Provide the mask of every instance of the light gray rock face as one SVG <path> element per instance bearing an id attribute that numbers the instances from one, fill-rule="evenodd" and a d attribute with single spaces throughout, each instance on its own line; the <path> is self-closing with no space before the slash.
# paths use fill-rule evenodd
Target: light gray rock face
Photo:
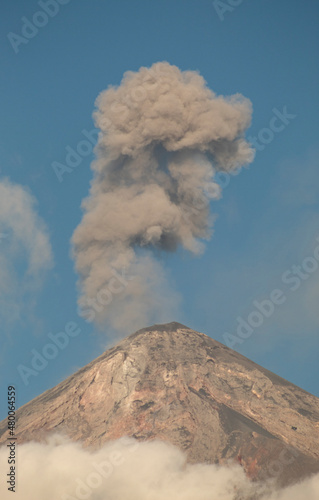
<path id="1" fill-rule="evenodd" d="M 207 336 L 192 330 L 178 323 L 169 323 L 139 330 L 61 383 L 20 408 L 17 413 L 17 436 L 19 441 L 40 440 L 49 432 L 64 432 L 74 440 L 82 440 L 86 446 L 97 447 L 110 440 L 126 435 L 142 440 L 160 439 L 171 442 L 186 452 L 189 462 L 223 463 L 233 458 L 241 463 L 250 478 L 274 477 L 281 484 L 288 484 L 319 470 L 319 399 L 251 361 Z M 6 420 L 0 424 L 0 443 L 7 439 Z"/>

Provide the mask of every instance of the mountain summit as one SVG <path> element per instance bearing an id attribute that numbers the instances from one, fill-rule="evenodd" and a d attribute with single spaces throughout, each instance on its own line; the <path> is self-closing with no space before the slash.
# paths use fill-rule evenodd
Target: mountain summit
<path id="1" fill-rule="evenodd" d="M 319 399 L 251 361 L 220 343 L 179 323 L 174 322 L 142 329 L 134 333 L 55 387 L 43 393 L 17 411 L 17 441 L 42 440 L 48 432 L 63 432 L 72 439 L 83 441 L 85 446 L 100 447 L 103 443 L 126 435 L 141 440 L 161 440 L 170 442 L 186 452 L 190 463 L 225 463 L 229 460 L 235 460 L 243 466 L 248 476 L 254 479 L 275 476 L 281 485 L 288 484 L 319 470 Z M 7 422 L 0 423 L 0 443 L 5 441 Z"/>

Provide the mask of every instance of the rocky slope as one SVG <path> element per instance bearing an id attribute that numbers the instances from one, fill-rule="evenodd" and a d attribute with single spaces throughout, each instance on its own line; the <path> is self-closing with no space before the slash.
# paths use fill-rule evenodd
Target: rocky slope
<path id="1" fill-rule="evenodd" d="M 60 384 L 44 393 L 19 409 L 17 413 L 17 436 L 19 441 L 40 440 L 49 432 L 62 431 L 75 440 L 82 440 L 86 446 L 99 447 L 102 443 L 126 435 L 142 440 L 160 439 L 171 442 L 186 451 L 189 462 L 223 463 L 231 459 L 240 462 L 251 479 L 275 477 L 279 484 L 288 484 L 319 470 L 319 399 L 256 364 L 207 336 L 176 323 L 141 329 L 127 338 Z M 0 423 L 0 444 L 7 438 L 6 421 Z"/>

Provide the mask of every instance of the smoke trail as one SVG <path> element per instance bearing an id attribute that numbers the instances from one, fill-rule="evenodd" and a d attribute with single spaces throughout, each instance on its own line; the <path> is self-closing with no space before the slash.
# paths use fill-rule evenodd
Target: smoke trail
<path id="1" fill-rule="evenodd" d="M 73 251 L 80 280 L 79 312 L 89 320 L 95 319 L 100 324 L 109 323 L 115 330 L 131 330 L 153 322 L 170 320 L 179 298 L 173 291 L 163 269 L 149 250 L 174 251 L 180 246 L 196 254 L 202 251 L 202 240 L 211 237 L 212 221 L 209 215 L 209 200 L 220 198 L 220 188 L 213 178 L 217 170 L 229 171 L 252 161 L 254 152 L 243 137 L 251 118 L 251 102 L 238 94 L 228 98 L 214 95 L 198 72 L 188 71 L 182 72 L 176 67 L 164 62 L 155 64 L 150 68 L 141 68 L 137 73 L 127 72 L 119 87 L 110 87 L 99 95 L 94 116 L 97 127 L 101 130 L 92 167 L 94 174 L 89 197 L 83 201 L 84 216 L 73 236 Z M 110 304 L 115 293 L 111 288 L 121 290 L 121 304 Z M 135 277 L 119 280 L 117 272 L 123 274 L 124 270 Z"/>

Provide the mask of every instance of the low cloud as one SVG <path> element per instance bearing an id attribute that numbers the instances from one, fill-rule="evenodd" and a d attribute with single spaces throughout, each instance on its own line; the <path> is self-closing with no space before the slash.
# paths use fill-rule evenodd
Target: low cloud
<path id="1" fill-rule="evenodd" d="M 303 498 L 310 500 L 317 500 L 319 493 L 319 476 L 315 476 L 299 484 L 280 491 L 269 492 L 270 486 L 263 487 L 250 482 L 239 465 L 222 466 L 203 464 L 186 464 L 186 455 L 172 445 L 158 441 L 141 443 L 131 438 L 123 438 L 105 445 L 97 451 L 91 451 L 58 435 L 49 438 L 46 443 L 31 442 L 18 446 L 16 469 L 16 494 L 6 490 L 11 486 L 4 481 L 5 471 L 9 471 L 7 463 L 8 449 L 5 445 L 0 450 L 0 458 L 2 477 L 0 488 L 1 498 L 5 499 L 14 498 L 18 500 L 86 500 L 240 500 L 299 500 Z"/>

